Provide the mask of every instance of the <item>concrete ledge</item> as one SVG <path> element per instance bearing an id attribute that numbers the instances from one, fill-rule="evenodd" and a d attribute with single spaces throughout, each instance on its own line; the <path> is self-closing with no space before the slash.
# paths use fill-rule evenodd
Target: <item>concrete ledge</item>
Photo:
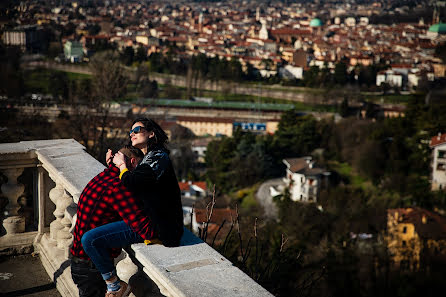
<path id="1" fill-rule="evenodd" d="M 0 255 L 24 254 L 31 253 L 33 250 L 33 244 L 35 239 L 38 234 L 37 231 L 32 232 L 20 233 L 11 235 L 7 235 L 0 237 Z"/>
<path id="2" fill-rule="evenodd" d="M 168 248 L 161 245 L 155 245 L 135 244 L 130 247 L 134 252 L 134 256 L 138 262 L 144 266 L 144 271 L 160 288 L 161 292 L 167 296 L 181 297 L 204 296 L 214 297 L 255 296 L 274 296 L 258 284 L 215 250 L 195 236 L 189 230 L 185 229 L 185 233 L 181 242 L 182 246 L 173 248 Z"/>

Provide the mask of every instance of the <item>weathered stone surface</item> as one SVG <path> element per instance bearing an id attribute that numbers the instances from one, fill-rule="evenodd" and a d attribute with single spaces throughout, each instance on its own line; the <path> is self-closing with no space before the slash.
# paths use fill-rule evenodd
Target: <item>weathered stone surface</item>
<path id="1" fill-rule="evenodd" d="M 135 244 L 131 246 L 135 253 L 135 257 L 144 267 L 144 272 L 159 285 L 163 286 L 170 296 L 253 296 L 272 296 L 269 292 L 262 287 L 220 254 L 208 245 L 200 240 L 186 229 L 182 242 L 182 246 L 174 248 L 168 248 L 161 245 L 155 245 L 147 246 L 144 244 Z"/>

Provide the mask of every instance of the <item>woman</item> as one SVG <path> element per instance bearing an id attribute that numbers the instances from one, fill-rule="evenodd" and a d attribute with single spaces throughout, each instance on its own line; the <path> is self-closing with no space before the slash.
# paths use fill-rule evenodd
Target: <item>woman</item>
<path id="1" fill-rule="evenodd" d="M 162 244 L 169 247 L 178 246 L 183 232 L 183 216 L 181 202 L 181 194 L 173 167 L 169 157 L 169 152 L 166 146 L 168 138 L 166 134 L 158 124 L 149 118 L 139 118 L 134 121 L 129 134 L 131 144 L 143 152 L 144 157 L 132 172 L 128 170 L 123 153 L 118 153 L 113 156 L 110 149 L 107 153 L 106 158 L 107 163 L 113 162 L 120 170 L 120 177 L 122 184 L 138 198 L 143 203 L 145 212 L 153 222 L 156 236 L 161 240 Z M 114 234 L 113 238 L 102 234 L 100 240 L 95 235 L 95 229 L 91 230 L 84 235 L 82 242 L 84 249 L 94 263 L 106 261 L 108 255 L 107 250 L 111 247 L 116 247 L 116 234 L 122 234 L 122 238 L 130 237 L 129 241 L 121 245 L 125 246 L 136 242 L 127 229 L 123 230 L 119 229 L 113 230 L 108 231 Z M 100 271 L 107 284 L 108 296 L 123 296 L 123 291 L 128 285 L 118 280 L 114 267 L 112 271 Z"/>

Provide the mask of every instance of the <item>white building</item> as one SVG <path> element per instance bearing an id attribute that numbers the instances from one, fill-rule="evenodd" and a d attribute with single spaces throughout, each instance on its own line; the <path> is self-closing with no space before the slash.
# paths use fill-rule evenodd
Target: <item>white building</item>
<path id="1" fill-rule="evenodd" d="M 431 149 L 433 149 L 432 168 L 432 190 L 446 190 L 446 134 L 439 133 L 437 136 L 432 137 L 430 144 Z"/>
<path id="2" fill-rule="evenodd" d="M 356 19 L 353 17 L 349 17 L 344 20 L 344 24 L 349 27 L 352 27 L 356 25 Z"/>
<path id="3" fill-rule="evenodd" d="M 391 86 L 402 87 L 403 83 L 403 74 L 397 72 L 392 70 L 388 70 L 384 71 L 380 71 L 377 75 L 376 80 L 376 85 L 379 86 L 383 83 L 387 83 Z"/>
<path id="4" fill-rule="evenodd" d="M 259 39 L 265 40 L 269 39 L 269 36 L 268 31 L 266 27 L 266 22 L 263 18 L 260 22 L 261 22 L 262 26 L 259 32 Z"/>
<path id="5" fill-rule="evenodd" d="M 302 79 L 303 77 L 303 67 L 298 67 L 290 65 L 286 65 L 285 67 L 279 68 L 279 75 L 282 77 L 289 79 Z"/>
<path id="6" fill-rule="evenodd" d="M 285 184 L 289 187 L 292 201 L 307 202 L 316 202 L 323 182 L 327 182 L 327 178 L 330 173 L 323 169 L 316 166 L 311 157 L 304 157 L 300 158 L 283 159 L 283 163 L 287 166 L 286 175 L 284 179 Z"/>

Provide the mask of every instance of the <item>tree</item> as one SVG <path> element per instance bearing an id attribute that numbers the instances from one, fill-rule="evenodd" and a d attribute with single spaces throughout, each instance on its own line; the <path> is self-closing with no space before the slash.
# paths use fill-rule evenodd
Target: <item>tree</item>
<path id="1" fill-rule="evenodd" d="M 91 59 L 90 66 L 92 77 L 91 81 L 82 81 L 79 83 L 71 86 L 70 95 L 72 104 L 76 112 L 72 121 L 73 125 L 74 131 L 83 142 L 89 152 L 98 159 L 102 159 L 105 154 L 106 128 L 109 127 L 109 117 L 110 107 L 112 103 L 118 101 L 126 92 L 128 79 L 121 64 L 119 62 L 117 54 L 113 52 L 103 52 L 97 54 Z"/>
<path id="2" fill-rule="evenodd" d="M 56 98 L 60 96 L 63 100 L 67 100 L 69 88 L 69 80 L 68 76 L 66 72 L 62 72 L 56 71 L 58 72 L 52 72 L 50 76 L 51 84 L 51 91 L 54 98 Z"/>
<path id="3" fill-rule="evenodd" d="M 157 98 L 158 96 L 158 85 L 156 80 L 151 80 L 153 81 L 147 80 L 146 80 L 142 83 L 142 87 L 141 94 L 144 98 Z"/>
<path id="4" fill-rule="evenodd" d="M 135 57 L 135 60 L 141 63 L 142 62 L 147 60 L 147 53 L 146 49 L 142 46 L 139 46 L 137 49 Z"/>
<path id="5" fill-rule="evenodd" d="M 13 98 L 17 98 L 24 94 L 24 82 L 22 72 L 20 66 L 20 62 L 21 52 L 18 47 L 5 47 L 2 45 L 0 45 L 0 65 L 1 69 L 0 74 L 0 94 L 3 94 Z"/>
<path id="6" fill-rule="evenodd" d="M 347 66 L 344 62 L 340 62 L 335 65 L 334 76 L 334 80 L 336 84 L 338 84 L 343 85 L 347 83 Z"/>
<path id="7" fill-rule="evenodd" d="M 348 116 L 349 111 L 349 107 L 348 98 L 346 97 L 345 96 L 341 104 L 340 109 L 340 114 L 343 118 L 344 117 Z"/>
<path id="8" fill-rule="evenodd" d="M 297 114 L 295 110 L 289 110 L 282 115 L 279 125 L 278 131 L 275 133 L 273 143 L 275 150 L 278 154 L 278 158 L 295 157 L 308 154 L 320 145 L 321 137 L 318 131 L 317 122 L 312 116 L 301 116 Z"/>
<path id="9" fill-rule="evenodd" d="M 124 64 L 128 66 L 129 66 L 133 63 L 135 54 L 133 47 L 129 46 L 127 47 L 125 47 L 125 48 L 121 55 L 121 59 Z"/>
<path id="10" fill-rule="evenodd" d="M 317 66 L 311 66 L 309 70 L 304 72 L 303 80 L 303 84 L 308 87 L 312 87 L 317 85 L 319 82 L 318 78 L 319 72 L 319 67 Z"/>
<path id="11" fill-rule="evenodd" d="M 446 42 L 444 42 L 442 43 L 437 45 L 437 47 L 435 49 L 435 53 L 438 57 L 442 59 L 443 63 L 446 63 Z"/>

